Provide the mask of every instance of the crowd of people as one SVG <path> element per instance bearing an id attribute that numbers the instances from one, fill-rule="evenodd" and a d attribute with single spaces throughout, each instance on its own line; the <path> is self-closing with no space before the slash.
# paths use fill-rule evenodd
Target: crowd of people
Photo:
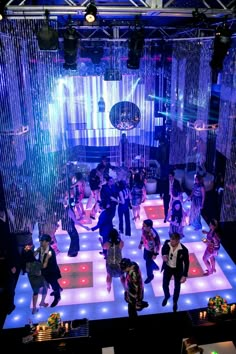
<path id="1" fill-rule="evenodd" d="M 187 280 L 189 267 L 189 255 L 188 250 L 182 242 L 184 235 L 184 228 L 189 217 L 189 224 L 196 230 L 202 229 L 201 218 L 201 211 L 204 205 L 205 195 L 204 179 L 196 173 L 192 191 L 184 202 L 183 197 L 183 190 L 173 171 L 169 171 L 169 178 L 163 181 L 160 192 L 160 196 L 163 200 L 164 214 L 164 223 L 169 222 L 169 238 L 162 246 L 158 233 L 153 226 L 153 221 L 149 219 L 143 219 L 141 237 L 138 248 L 143 251 L 143 257 L 146 267 L 146 278 L 143 282 L 142 274 L 139 265 L 128 258 L 124 258 L 122 254 L 125 247 L 124 236 L 131 237 L 131 212 L 135 223 L 140 217 L 141 204 L 146 201 L 146 177 L 142 170 L 131 171 L 129 180 L 116 180 L 108 174 L 115 167 L 108 163 L 106 158 L 95 168 L 90 171 L 89 182 L 91 193 L 85 206 L 82 202 L 85 196 L 85 185 L 81 174 L 76 174 L 71 180 L 69 190 L 65 191 L 61 200 L 55 200 L 53 208 L 46 209 L 39 197 L 38 211 L 39 215 L 38 219 L 40 248 L 34 250 L 33 242 L 25 245 L 20 255 L 19 264 L 15 265 L 11 257 L 7 262 L 7 270 L 13 280 L 7 286 L 11 288 L 12 301 L 9 307 L 8 314 L 14 310 L 14 286 L 16 281 L 15 272 L 20 269 L 27 273 L 32 290 L 32 314 L 38 313 L 38 294 L 42 294 L 39 306 L 44 307 L 50 306 L 55 307 L 60 302 L 62 289 L 58 280 L 62 277 L 57 262 L 57 254 L 61 253 L 58 248 L 55 234 L 61 220 L 62 230 L 66 230 L 70 238 L 70 243 L 67 255 L 75 258 L 80 250 L 79 234 L 75 225 L 83 227 L 87 231 L 98 231 L 101 248 L 100 252 L 104 257 L 106 264 L 106 283 L 107 291 L 111 292 L 112 278 L 120 278 L 121 284 L 124 290 L 125 300 L 128 304 L 128 313 L 132 329 L 138 312 L 149 306 L 148 302 L 144 301 L 144 286 L 154 280 L 154 271 L 161 269 L 163 273 L 163 288 L 164 298 L 161 305 L 165 307 L 170 297 L 169 283 L 174 277 L 173 311 L 177 312 L 181 285 Z M 206 249 L 203 256 L 203 261 L 207 268 L 204 275 L 211 275 L 216 271 L 215 262 L 220 246 L 220 234 L 218 222 L 213 219 L 209 225 L 210 229 L 203 240 L 206 244 Z M 6 233 L 7 212 L 1 207 L 0 214 L 1 229 Z M 87 208 L 90 212 L 90 218 L 97 221 L 93 227 L 86 226 L 84 220 Z M 45 302 L 49 287 L 54 298 L 50 305 Z M 187 200 L 191 202 L 189 216 L 184 205 Z M 118 229 L 114 228 L 113 220 L 117 212 L 118 219 Z M 162 265 L 156 264 L 156 258 L 160 254 L 162 258 Z M 4 245 L 2 240 L 1 248 L 8 250 L 9 245 Z M 3 259 L 6 254 L 0 255 Z"/>

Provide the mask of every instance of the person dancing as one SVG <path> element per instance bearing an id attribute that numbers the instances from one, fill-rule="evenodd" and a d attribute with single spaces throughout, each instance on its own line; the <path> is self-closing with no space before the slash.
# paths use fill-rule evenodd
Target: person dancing
<path id="1" fill-rule="evenodd" d="M 172 205 L 171 215 L 170 218 L 170 222 L 169 235 L 170 235 L 176 232 L 179 233 L 181 238 L 184 237 L 183 232 L 183 226 L 184 212 L 182 207 L 182 203 L 178 200 L 175 200 Z"/>
<path id="2" fill-rule="evenodd" d="M 106 280 L 107 284 L 107 291 L 110 292 L 111 290 L 112 278 L 114 277 L 115 278 L 120 277 L 120 280 L 123 287 L 125 286 L 125 278 L 124 273 L 121 269 L 120 267 L 120 263 L 122 258 L 122 250 L 124 246 L 124 244 L 123 240 L 121 240 L 120 236 L 117 230 L 113 228 L 110 232 L 109 235 L 109 239 L 108 241 L 104 243 L 103 248 L 107 250 L 106 264 L 107 276 Z"/>
<path id="3" fill-rule="evenodd" d="M 209 225 L 210 229 L 209 231 L 203 230 L 201 233 L 206 234 L 206 238 L 203 239 L 203 242 L 206 243 L 206 248 L 203 257 L 204 264 L 206 265 L 207 269 L 204 274 L 206 276 L 211 274 L 216 271 L 215 264 L 215 258 L 218 254 L 220 247 L 220 233 L 218 224 L 217 220 L 213 219 L 212 218 Z"/>
<path id="4" fill-rule="evenodd" d="M 67 231 L 71 239 L 69 248 L 68 253 L 68 257 L 75 257 L 77 256 L 79 251 L 80 251 L 80 245 L 79 234 L 75 226 L 76 225 L 78 225 L 88 231 L 90 228 L 84 225 L 76 219 L 75 210 L 74 212 L 75 204 L 74 198 L 70 198 L 69 201 L 69 205 L 65 208 L 65 212 L 63 217 L 62 220 L 62 229 Z"/>
<path id="5" fill-rule="evenodd" d="M 190 214 L 189 219 L 189 224 L 193 226 L 194 230 L 198 230 L 202 229 L 201 216 L 201 210 L 202 210 L 204 206 L 205 196 L 205 187 L 204 185 L 202 176 L 201 176 L 197 174 L 194 177 L 194 184 L 192 188 L 192 191 L 190 195 L 187 200 L 191 200 Z"/>
<path id="6" fill-rule="evenodd" d="M 150 305 L 145 301 L 143 300 L 144 296 L 144 288 L 142 276 L 141 271 L 138 264 L 132 261 L 128 258 L 122 258 L 120 265 L 122 271 L 126 273 L 125 278 L 125 292 L 124 294 L 125 300 L 128 304 L 129 328 L 131 330 L 135 330 L 137 323 L 137 318 L 138 316 L 137 311 L 140 311 Z"/>
<path id="7" fill-rule="evenodd" d="M 180 241 L 180 236 L 178 233 L 174 233 L 170 236 L 170 240 L 166 240 L 163 246 L 161 251 L 163 260 L 162 271 L 164 270 L 163 277 L 163 283 L 162 283 L 164 294 L 164 298 L 162 302 L 162 306 L 166 306 L 167 302 L 170 297 L 170 293 L 169 286 L 172 275 L 174 278 L 174 283 L 173 306 L 173 311 L 176 312 L 178 308 L 178 301 L 180 293 L 181 285 L 182 283 L 186 282 L 187 277 L 189 268 L 189 254 L 188 250 Z"/>

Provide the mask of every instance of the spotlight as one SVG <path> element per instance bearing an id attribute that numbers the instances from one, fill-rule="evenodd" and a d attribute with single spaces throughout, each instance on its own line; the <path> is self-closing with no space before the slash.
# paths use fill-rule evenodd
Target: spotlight
<path id="1" fill-rule="evenodd" d="M 41 50 L 49 50 L 47 51 L 53 50 L 57 50 L 59 45 L 58 36 L 58 34 L 56 30 L 51 27 L 47 24 L 43 24 L 40 30 L 37 34 L 37 38 L 40 51 Z"/>
<path id="2" fill-rule="evenodd" d="M 88 23 L 94 23 L 96 21 L 97 9 L 94 2 L 92 2 L 87 6 L 86 10 L 85 19 Z"/>
<path id="3" fill-rule="evenodd" d="M 8 0 L 2 0 L 0 3 L 0 21 L 2 21 L 6 16 L 6 10 L 5 8 L 8 2 Z"/>
<path id="4" fill-rule="evenodd" d="M 139 69 L 140 61 L 141 56 L 142 58 L 143 52 L 143 47 L 145 43 L 144 37 L 144 33 L 143 29 L 138 29 L 140 30 L 135 29 L 131 34 L 128 44 L 128 54 L 127 67 L 131 69 Z"/>
<path id="5" fill-rule="evenodd" d="M 216 30 L 214 42 L 214 46 L 212 58 L 210 62 L 210 66 L 211 66 L 213 70 L 220 71 L 223 69 L 223 64 L 225 57 L 226 56 L 231 45 L 231 32 L 228 27 L 226 23 L 222 24 L 224 25 L 219 26 Z"/>
<path id="6" fill-rule="evenodd" d="M 64 36 L 64 58 L 65 62 L 62 66 L 66 69 L 76 70 L 77 68 L 77 58 L 78 46 L 78 42 L 79 36 L 76 30 L 76 29 L 71 26 L 69 26 L 64 33 L 63 38 Z"/>
<path id="7" fill-rule="evenodd" d="M 59 46 L 58 33 L 58 32 L 49 25 L 49 11 L 46 10 L 45 13 L 46 18 L 46 22 L 42 25 L 41 29 L 38 31 L 37 35 L 37 39 L 40 50 L 49 50 L 47 51 L 53 50 L 57 50 Z"/>
<path id="8" fill-rule="evenodd" d="M 0 21 L 2 21 L 4 19 L 5 15 L 5 8 L 0 7 Z"/>

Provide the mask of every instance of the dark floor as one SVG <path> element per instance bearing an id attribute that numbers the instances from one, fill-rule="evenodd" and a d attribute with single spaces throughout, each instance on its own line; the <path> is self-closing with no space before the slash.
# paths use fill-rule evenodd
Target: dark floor
<path id="1" fill-rule="evenodd" d="M 1 345 L 6 344 L 9 351 L 17 349 L 18 352 L 25 354 L 33 353 L 36 354 L 42 354 L 43 350 L 52 354 L 56 353 L 79 354 L 91 353 L 98 354 L 102 354 L 102 348 L 109 347 L 113 347 L 115 354 L 156 353 L 162 353 L 181 354 L 182 340 L 187 337 L 194 337 L 198 344 L 204 344 L 225 341 L 231 341 L 236 342 L 236 319 L 228 319 L 215 322 L 207 323 L 203 325 L 196 325 L 192 319 L 192 311 L 188 312 L 183 312 L 162 314 L 145 316 L 139 316 L 137 324 L 137 328 L 136 332 L 129 332 L 127 318 L 123 318 L 89 322 L 89 336 L 85 337 L 68 339 L 53 340 L 46 342 L 22 344 L 22 338 L 26 333 L 26 329 L 4 330 L 1 335 Z"/>

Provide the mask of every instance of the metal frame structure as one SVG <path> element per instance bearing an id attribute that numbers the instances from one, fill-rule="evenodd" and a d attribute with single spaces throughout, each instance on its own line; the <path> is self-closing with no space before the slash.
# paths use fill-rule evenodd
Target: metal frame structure
<path id="1" fill-rule="evenodd" d="M 50 20 L 57 21 L 58 30 L 66 28 L 66 19 L 69 15 L 73 20 L 74 24 L 80 32 L 81 38 L 93 40 L 97 39 L 110 40 L 128 40 L 130 28 L 139 25 L 146 28 L 145 39 L 158 39 L 171 40 L 185 37 L 189 38 L 213 36 L 217 23 L 221 23 L 227 18 L 234 26 L 236 2 L 235 0 L 201 0 L 201 6 L 198 11 L 205 14 L 209 22 L 206 24 L 200 24 L 196 27 L 191 21 L 193 16 L 193 12 L 197 8 L 188 7 L 188 2 L 173 0 L 128 0 L 124 1 L 116 0 L 100 0 L 95 1 L 98 12 L 98 21 L 93 24 L 89 24 L 84 21 L 84 17 L 89 0 L 59 0 L 57 5 L 44 4 L 40 5 L 40 0 L 38 1 L 38 5 L 27 5 L 27 0 L 9 0 L 6 5 L 5 10 L 7 20 L 23 20 L 27 19 L 36 20 L 43 20 L 45 17 L 45 10 L 49 11 Z M 175 3 L 181 3 L 181 8 Z"/>
<path id="2" fill-rule="evenodd" d="M 170 0 L 166 2 L 162 0 L 138 0 L 129 0 L 125 6 L 123 4 L 126 2 L 122 1 L 122 5 L 118 5 L 120 1 L 107 1 L 107 5 L 103 6 L 99 6 L 99 1 L 97 1 L 98 5 L 96 6 L 100 16 L 105 15 L 111 16 L 124 15 L 133 16 L 131 15 L 176 17 L 192 17 L 192 12 L 195 8 L 184 6 L 184 0 L 183 3 L 183 7 L 171 6 L 175 4 L 175 0 Z M 8 18 L 15 18 L 23 16 L 25 18 L 29 17 L 32 18 L 40 16 L 44 16 L 45 10 L 48 10 L 52 16 L 69 15 L 85 15 L 86 8 L 90 1 L 86 0 L 82 1 L 64 0 L 64 4 L 56 5 L 27 5 L 27 0 L 22 0 L 20 3 L 16 0 L 9 0 L 6 6 Z M 213 1 L 218 7 L 212 7 L 213 0 L 201 0 L 203 6 L 198 10 L 207 12 L 208 17 L 215 18 L 231 15 L 235 6 L 234 1 L 228 2 L 228 6 L 224 6 L 223 1 L 217 0 Z"/>

